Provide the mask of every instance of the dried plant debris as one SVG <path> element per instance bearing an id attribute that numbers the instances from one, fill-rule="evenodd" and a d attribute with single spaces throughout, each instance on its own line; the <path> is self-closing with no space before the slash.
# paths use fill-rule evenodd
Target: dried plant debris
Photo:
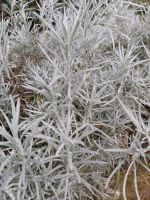
<path id="1" fill-rule="evenodd" d="M 62 1 L 58 0 L 20 1 L 13 0 L 0 2 L 0 109 L 0 200 L 108 200 L 117 199 L 130 200 L 135 199 L 144 200 L 150 199 L 149 189 L 150 185 L 150 67 L 150 5 L 140 4 L 136 1 L 74 0 Z"/>

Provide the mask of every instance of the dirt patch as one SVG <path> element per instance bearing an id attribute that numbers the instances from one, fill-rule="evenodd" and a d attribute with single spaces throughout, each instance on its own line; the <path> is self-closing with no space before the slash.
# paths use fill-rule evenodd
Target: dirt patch
<path id="1" fill-rule="evenodd" d="M 140 166 L 138 167 L 137 168 L 137 181 L 138 189 L 141 200 L 150 200 L 150 173 L 146 170 Z M 132 169 L 130 172 L 127 180 L 126 191 L 127 200 L 136 200 L 137 198 L 135 190 L 134 175 L 134 173 Z M 123 184 L 126 171 L 126 169 L 123 173 L 121 170 L 121 172 L 117 174 L 117 176 L 113 178 L 111 184 L 114 190 L 118 190 L 120 193 L 121 194 L 119 200 L 123 200 L 122 189 L 123 191 Z M 114 199 L 116 200 L 115 197 Z"/>

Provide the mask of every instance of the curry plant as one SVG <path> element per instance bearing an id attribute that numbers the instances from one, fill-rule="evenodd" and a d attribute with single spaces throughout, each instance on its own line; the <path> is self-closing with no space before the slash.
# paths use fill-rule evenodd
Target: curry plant
<path id="1" fill-rule="evenodd" d="M 5 3 L 2 7 L 3 11 L 0 26 L 0 146 L 0 196 L 2 200 L 73 200 L 128 199 L 127 186 L 129 175 L 133 173 L 135 196 L 138 200 L 142 199 L 138 184 L 138 170 L 141 169 L 150 172 L 149 164 L 150 138 L 150 94 L 149 90 L 150 84 L 150 51 L 149 47 L 150 35 L 150 7 L 130 1 L 80 0 L 61 1 L 57 0 L 45 0 L 28 2 L 23 0 L 19 1 L 12 0 Z M 122 189 L 119 184 L 119 176 L 124 174 Z M 112 186 L 115 179 L 116 185 Z"/>

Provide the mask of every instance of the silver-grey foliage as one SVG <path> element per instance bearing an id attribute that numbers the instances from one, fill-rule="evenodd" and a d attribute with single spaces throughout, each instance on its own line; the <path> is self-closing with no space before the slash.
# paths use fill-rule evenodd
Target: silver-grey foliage
<path id="1" fill-rule="evenodd" d="M 41 23 L 32 25 L 28 3 L 22 0 L 18 2 L 14 0 L 11 4 L 9 18 L 1 20 L 0 27 L 0 146 L 0 200 L 84 200 L 107 199 L 118 198 L 120 192 L 124 193 L 122 197 L 126 200 L 126 186 L 129 173 L 133 170 L 136 196 L 138 200 L 141 198 L 138 189 L 137 172 L 137 165 L 141 165 L 146 170 L 150 172 L 148 165 L 150 148 L 150 43 L 150 7 L 145 8 L 134 3 L 122 1 L 110 1 L 82 0 L 66 1 L 65 6 L 57 0 L 42 0 L 38 6 L 39 12 L 31 14 Z M 126 172 L 122 191 L 110 187 L 111 180 L 123 167 Z M 142 9 L 141 13 L 137 15 L 137 9 Z"/>

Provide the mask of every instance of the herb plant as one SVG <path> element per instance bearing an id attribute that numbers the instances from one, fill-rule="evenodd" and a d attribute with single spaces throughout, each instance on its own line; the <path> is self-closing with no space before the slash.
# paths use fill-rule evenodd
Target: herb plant
<path id="1" fill-rule="evenodd" d="M 27 1 L 22 0 L 18 1 L 12 0 L 3 5 L 2 18 L 0 24 L 0 144 L 0 200 L 73 200 L 128 199 L 127 191 L 128 177 L 133 174 L 134 187 L 136 199 L 141 200 L 141 192 L 138 187 L 138 177 L 137 170 L 142 168 L 150 174 L 150 89 L 150 7 L 137 4 L 131 1 L 79 0 L 62 1 L 54 0 L 43 0 L 35 2 L 36 8 Z M 121 189 L 118 180 L 118 176 L 124 174 L 123 182 Z M 114 179 L 116 186 L 111 186 Z"/>

